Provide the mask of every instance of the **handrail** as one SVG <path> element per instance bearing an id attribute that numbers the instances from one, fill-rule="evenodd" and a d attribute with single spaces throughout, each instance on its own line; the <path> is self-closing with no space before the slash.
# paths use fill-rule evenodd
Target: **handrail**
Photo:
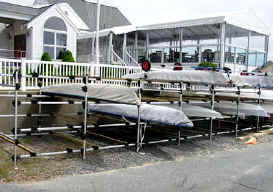
<path id="1" fill-rule="evenodd" d="M 139 66 L 139 64 L 136 60 L 135 58 L 134 58 L 129 54 L 127 48 L 125 54 L 127 54 L 125 55 L 131 59 L 132 62 L 133 60 L 133 63 L 137 66 Z"/>
<path id="2" fill-rule="evenodd" d="M 120 58 L 116 52 L 112 49 L 113 59 L 112 57 L 112 62 L 116 61 L 114 59 L 115 56 L 119 62 L 120 61 L 121 64 L 125 66 L 126 66 L 126 65 L 125 61 Z"/>

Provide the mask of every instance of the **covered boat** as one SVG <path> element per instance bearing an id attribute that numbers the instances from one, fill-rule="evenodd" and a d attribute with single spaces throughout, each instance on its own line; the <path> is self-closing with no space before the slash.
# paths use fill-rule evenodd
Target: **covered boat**
<path id="1" fill-rule="evenodd" d="M 136 93 L 135 89 L 109 85 L 93 85 L 93 84 L 87 86 L 88 99 L 93 100 L 97 100 L 110 102 L 119 103 L 131 104 L 134 105 L 139 103 L 140 101 Z M 84 99 L 85 97 L 85 92 L 81 89 L 86 85 L 82 84 L 71 84 L 67 85 L 62 85 L 46 87 L 41 90 L 42 94 L 47 95 L 51 95 L 58 96 L 75 98 L 80 99 Z"/>
<path id="2" fill-rule="evenodd" d="M 198 106 L 185 103 L 184 102 L 182 106 L 182 110 L 185 114 L 185 115 L 191 119 L 196 118 L 208 118 L 217 119 L 221 119 L 224 117 L 221 115 L 222 114 L 218 112 L 205 107 Z M 174 104 L 163 102 L 159 102 L 157 103 L 152 103 L 152 105 L 158 105 L 167 107 L 179 110 L 181 110 L 181 108 L 178 104 Z"/>
<path id="3" fill-rule="evenodd" d="M 215 85 L 224 86 L 228 84 L 229 80 L 227 76 L 223 73 L 214 71 L 206 71 L 188 70 L 182 71 L 184 70 L 180 71 L 153 71 L 145 73 L 139 73 L 131 74 L 123 76 L 124 79 L 131 80 L 135 80 L 142 79 L 148 81 L 160 82 L 179 83 L 181 82 L 184 83 L 203 85 Z"/>
<path id="4" fill-rule="evenodd" d="M 142 122 L 146 122 L 154 124 L 158 124 L 168 126 L 180 127 L 189 128 L 193 127 L 193 124 L 184 113 L 180 110 L 175 109 L 163 106 L 154 105 L 148 104 L 141 104 L 140 109 L 140 118 Z M 90 104 L 88 107 L 88 111 L 91 113 L 97 113 L 106 115 L 110 115 L 114 116 L 121 117 L 132 120 L 137 121 L 138 117 L 138 111 L 137 106 L 133 105 L 123 104 Z"/>
<path id="5" fill-rule="evenodd" d="M 239 116 L 244 117 L 254 116 L 257 117 L 269 117 L 268 113 L 259 105 L 250 104 L 244 103 L 240 103 L 239 106 Z M 237 115 L 237 103 L 235 102 L 230 102 L 222 101 L 224 102 L 216 103 L 215 102 L 214 109 L 224 115 L 233 116 Z M 196 103 L 192 103 L 192 105 L 201 106 L 203 107 L 210 108 L 210 103 L 203 103 L 200 102 Z"/>

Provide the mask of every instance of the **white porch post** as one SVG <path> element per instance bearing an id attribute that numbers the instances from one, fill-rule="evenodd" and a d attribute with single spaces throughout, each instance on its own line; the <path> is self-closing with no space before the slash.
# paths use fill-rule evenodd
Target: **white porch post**
<path id="1" fill-rule="evenodd" d="M 135 35 L 135 40 L 134 44 L 135 56 L 136 61 L 138 62 L 138 33 L 136 30 Z"/>
<path id="2" fill-rule="evenodd" d="M 125 62 L 126 57 L 126 53 L 127 41 L 127 35 L 125 32 L 123 39 L 123 59 L 125 63 L 126 61 Z"/>
<path id="3" fill-rule="evenodd" d="M 265 56 L 264 59 L 265 57 L 264 62 L 264 66 L 267 62 L 268 57 L 269 43 L 269 36 L 265 36 L 265 49 L 264 47 L 265 52 Z"/>
<path id="4" fill-rule="evenodd" d="M 26 63 L 25 58 L 22 58 L 21 61 L 21 77 L 22 75 L 21 80 L 21 89 L 22 91 L 26 91 Z M 1 67 L 2 69 L 2 66 Z"/>
<path id="5" fill-rule="evenodd" d="M 164 47 L 161 51 L 161 62 L 163 65 L 164 61 Z"/>
<path id="6" fill-rule="evenodd" d="M 182 27 L 179 33 L 179 42 L 180 52 L 179 61 L 181 65 L 183 61 L 183 51 L 182 53 L 183 49 L 183 29 Z"/>
<path id="7" fill-rule="evenodd" d="M 146 36 L 146 59 L 149 60 L 149 45 L 150 43 L 149 34 L 147 31 Z"/>
<path id="8" fill-rule="evenodd" d="M 92 45 L 91 50 L 91 56 L 90 61 L 95 61 L 95 54 L 96 56 L 95 49 L 95 40 L 96 42 L 95 38 L 92 38 L 92 43 L 91 47 Z"/>
<path id="9" fill-rule="evenodd" d="M 251 32 L 248 33 L 248 38 L 247 51 L 246 64 L 247 65 L 246 69 L 248 72 L 249 68 L 249 58 L 250 50 L 250 46 Z"/>
<path id="10" fill-rule="evenodd" d="M 198 52 L 198 63 L 200 64 L 202 61 L 202 52 L 200 44 L 200 40 L 197 40 Z"/>
<path id="11" fill-rule="evenodd" d="M 112 56 L 113 52 L 112 54 L 113 46 L 113 33 L 110 33 L 109 35 L 109 39 L 108 54 L 108 63 L 111 64 L 112 64 Z"/>
<path id="12" fill-rule="evenodd" d="M 220 27 L 220 66 L 218 67 L 222 68 L 224 67 L 225 61 L 225 35 L 226 23 L 222 23 Z"/>
<path id="13" fill-rule="evenodd" d="M 234 66 L 234 71 L 232 72 L 236 73 L 236 69 L 237 63 L 236 58 L 237 60 L 236 56 L 237 58 L 237 49 L 238 48 L 234 47 L 234 56 L 233 60 Z"/>
<path id="14" fill-rule="evenodd" d="M 255 55 L 255 67 L 258 67 L 258 52 L 256 50 Z"/>

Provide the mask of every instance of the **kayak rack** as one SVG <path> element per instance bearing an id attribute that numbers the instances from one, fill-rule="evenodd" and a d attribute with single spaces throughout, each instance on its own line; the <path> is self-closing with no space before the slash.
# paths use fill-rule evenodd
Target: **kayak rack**
<path id="1" fill-rule="evenodd" d="M 140 101 L 137 106 L 138 119 L 136 123 L 128 122 L 116 124 L 100 125 L 88 125 L 87 120 L 89 116 L 88 111 L 88 104 L 91 104 L 95 102 L 89 102 L 88 97 L 87 88 L 89 81 L 89 77 L 87 76 L 83 77 L 84 87 L 83 85 L 82 90 L 85 94 L 84 98 L 80 101 L 71 100 L 65 101 L 41 101 L 36 99 L 52 98 L 50 96 L 42 95 L 41 90 L 39 95 L 25 94 L 27 95 L 19 95 L 19 91 L 21 86 L 20 83 L 19 72 L 15 71 L 14 76 L 16 84 L 15 86 L 14 95 L 0 95 L 0 97 L 13 97 L 14 114 L 10 115 L 0 115 L 0 118 L 14 118 L 14 128 L 12 130 L 14 141 L 14 153 L 12 158 L 14 162 L 14 167 L 17 168 L 17 160 L 20 159 L 34 157 L 58 155 L 73 153 L 80 153 L 83 160 L 86 159 L 86 153 L 88 152 L 119 148 L 126 148 L 135 147 L 137 152 L 139 152 L 143 145 L 158 144 L 158 143 L 175 142 L 180 146 L 181 141 L 191 139 L 203 137 L 209 137 L 211 144 L 213 141 L 213 136 L 230 133 L 235 133 L 235 137 L 238 138 L 239 114 L 239 108 L 241 91 L 239 87 L 236 92 L 237 96 L 237 107 L 235 124 L 235 130 L 214 133 L 213 127 L 214 119 L 212 118 L 197 119 L 200 120 L 209 120 L 209 133 L 197 134 L 193 136 L 182 136 L 181 132 L 182 128 L 177 128 L 177 133 L 176 138 L 172 138 L 144 142 L 145 131 L 148 126 L 146 122 L 141 122 L 141 110 L 140 112 L 142 93 L 144 80 L 137 80 L 138 88 L 138 96 Z M 18 155 L 17 148 L 21 145 L 18 137 L 29 136 L 35 136 L 51 134 L 55 131 L 67 133 L 78 133 L 82 141 L 82 149 L 75 149 L 67 148 L 66 150 L 58 152 L 36 153 L 32 151 L 25 155 Z M 81 125 L 68 125 L 60 127 L 42 127 L 38 126 L 33 128 L 18 128 L 18 118 L 25 117 L 33 118 L 34 117 L 40 118 L 41 117 L 55 117 L 56 115 L 52 113 L 42 114 L 42 105 L 82 105 L 84 111 L 76 113 L 69 113 L 65 115 L 73 115 L 83 116 L 84 120 Z M 119 145 L 105 146 L 93 146 L 89 148 L 87 146 L 87 137 L 89 129 L 116 127 L 137 127 L 137 134 L 136 143 L 127 143 Z M 39 113 L 35 114 L 18 114 L 18 109 L 22 105 L 39 105 Z M 166 89 L 162 86 L 160 90 L 163 91 L 170 91 L 179 94 L 179 100 L 178 104 L 183 112 L 183 83 L 179 82 L 178 81 L 176 90 L 172 89 Z M 215 102 L 215 98 L 217 91 L 214 85 L 211 85 L 209 90 L 210 94 L 209 98 L 211 103 L 211 109 L 214 110 Z M 256 130 L 260 131 L 260 120 L 258 116 Z M 19 101 L 19 98 L 24 98 L 35 99 L 37 100 L 25 101 Z M 258 104 L 260 104 L 261 88 L 258 92 L 259 95 Z M 132 81 L 128 81 L 127 84 L 130 88 Z M 107 136 L 96 134 L 99 136 L 107 139 Z M 242 129 L 245 130 L 253 130 L 253 128 Z M 41 87 L 42 83 L 37 84 Z M 109 140 L 114 139 L 109 137 Z"/>

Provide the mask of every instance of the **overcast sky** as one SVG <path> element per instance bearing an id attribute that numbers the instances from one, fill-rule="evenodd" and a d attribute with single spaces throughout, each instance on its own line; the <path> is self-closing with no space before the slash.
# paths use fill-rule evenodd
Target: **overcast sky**
<path id="1" fill-rule="evenodd" d="M 271 34 L 273 34 L 273 0 L 189 0 L 130 0 L 101 0 L 101 2 L 107 4 L 115 6 L 119 8 L 123 13 L 133 24 L 138 25 L 181 20 L 195 18 L 199 18 L 211 15 L 221 15 L 221 13 L 229 13 L 242 11 L 249 10 L 254 11 L 257 16 L 270 28 Z M 32 4 L 34 0 L 0 0 L 1 1 L 12 2 L 24 4 Z M 273 59 L 273 39 L 271 36 L 270 43 L 270 59 Z"/>

